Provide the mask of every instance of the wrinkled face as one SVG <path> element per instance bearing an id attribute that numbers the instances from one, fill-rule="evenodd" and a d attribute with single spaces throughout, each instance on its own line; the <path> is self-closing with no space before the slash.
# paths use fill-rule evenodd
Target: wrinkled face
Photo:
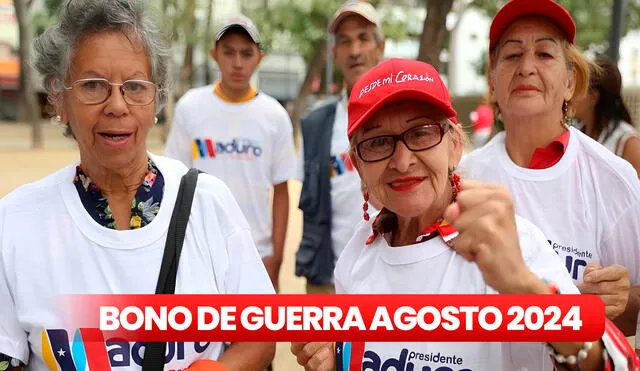
<path id="1" fill-rule="evenodd" d="M 563 101 L 571 99 L 574 89 L 574 76 L 569 72 L 563 49 L 564 36 L 555 25 L 540 17 L 527 17 L 515 21 L 503 34 L 498 46 L 498 55 L 491 72 L 490 85 L 501 111 L 505 116 L 514 117 L 528 117 L 545 115 L 551 112 L 561 113 Z"/>
<path id="2" fill-rule="evenodd" d="M 355 15 L 347 17 L 339 23 L 335 35 L 335 45 L 333 52 L 336 65 L 340 68 L 344 77 L 345 83 L 349 89 L 354 85 L 358 78 L 378 63 L 381 59 L 384 53 L 384 41 L 376 41 L 376 27 L 361 16 Z"/>
<path id="3" fill-rule="evenodd" d="M 156 100 L 144 106 L 130 105 L 126 103 L 118 86 L 112 86 L 110 95 L 105 102 L 98 104 L 84 104 L 79 99 L 79 88 L 63 91 L 62 96 L 62 103 L 57 109 L 64 122 L 69 122 L 80 151 L 83 162 L 98 164 L 107 169 L 119 170 L 146 156 L 146 140 L 149 130 L 154 124 Z M 69 78 L 65 82 L 65 86 L 70 87 L 75 80 L 90 78 L 102 78 L 114 83 L 122 83 L 127 80 L 152 80 L 151 65 L 146 51 L 138 44 L 119 32 L 104 32 L 91 35 L 79 43 L 76 47 Z M 84 89 L 94 89 L 92 84 Z"/>
<path id="4" fill-rule="evenodd" d="M 389 158 L 375 162 L 365 162 L 357 155 L 352 155 L 352 160 L 369 192 L 387 208 L 402 217 L 415 217 L 423 215 L 434 207 L 443 207 L 451 201 L 451 188 L 448 178 L 448 170 L 459 162 L 462 152 L 461 142 L 452 140 L 451 129 L 447 124 L 441 143 L 429 149 L 415 152 L 408 149 L 402 141 L 397 141 L 394 153 Z M 386 105 L 376 112 L 355 135 L 355 144 L 372 138 L 385 135 L 398 135 L 412 128 L 428 124 L 438 124 L 446 121 L 446 117 L 439 111 L 425 103 L 412 101 Z"/>
<path id="5" fill-rule="evenodd" d="M 261 61 L 262 55 L 257 45 L 252 41 L 248 35 L 240 31 L 229 31 L 217 42 L 216 46 L 212 51 L 212 56 L 219 66 L 224 84 L 231 89 L 241 91 L 249 88 L 251 77 Z"/>

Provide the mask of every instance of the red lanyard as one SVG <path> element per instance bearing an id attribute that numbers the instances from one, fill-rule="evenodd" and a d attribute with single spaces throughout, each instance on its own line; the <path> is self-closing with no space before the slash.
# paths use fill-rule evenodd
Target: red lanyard
<path id="1" fill-rule="evenodd" d="M 416 242 L 423 242 L 433 238 L 439 234 L 446 243 L 458 235 L 458 231 L 453 226 L 449 224 L 441 217 L 438 221 L 432 224 L 423 230 L 422 234 L 417 237 Z"/>
<path id="2" fill-rule="evenodd" d="M 429 240 L 437 236 L 441 236 L 444 242 L 448 242 L 454 238 L 459 234 L 455 227 L 447 223 L 443 218 L 439 218 L 436 222 L 430 225 L 426 228 L 423 231 L 416 239 L 416 242 L 424 242 Z M 372 244 L 379 235 L 375 229 L 364 244 L 368 245 Z M 383 209 L 378 215 L 372 224 L 375 225 L 379 216 L 385 211 Z"/>

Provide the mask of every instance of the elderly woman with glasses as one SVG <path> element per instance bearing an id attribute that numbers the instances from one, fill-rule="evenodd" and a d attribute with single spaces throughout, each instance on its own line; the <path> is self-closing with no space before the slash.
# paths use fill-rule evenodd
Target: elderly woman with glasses
<path id="1" fill-rule="evenodd" d="M 42 75 L 58 120 L 66 126 L 78 145 L 80 160 L 34 183 L 22 186 L 0 200 L 0 369 L 25 366 L 33 370 L 74 370 L 82 364 L 96 370 L 101 360 L 77 353 L 77 330 L 66 327 L 57 300 L 60 296 L 70 294 L 154 294 L 168 231 L 181 179 L 188 169 L 179 162 L 149 153 L 146 146 L 147 137 L 167 96 L 169 50 L 147 11 L 143 0 L 69 0 L 62 4 L 59 22 L 35 40 L 35 65 Z M 275 292 L 256 250 L 248 225 L 230 191 L 220 180 L 202 173 L 198 178 L 177 273 L 175 293 L 221 294 L 254 293 L 267 294 Z M 275 351 L 274 343 L 248 343 L 196 342 L 169 345 L 164 361 L 167 369 L 184 369 L 197 361 L 216 360 L 230 370 L 261 370 L 269 364 Z M 112 369 L 141 370 L 145 344 L 124 342 L 120 339 L 105 339 L 105 344 L 92 349 L 105 355 Z"/>
<path id="2" fill-rule="evenodd" d="M 462 154 L 464 133 L 457 123 L 447 90 L 434 67 L 421 62 L 390 58 L 360 77 L 352 91 L 349 102 L 348 134 L 351 145 L 351 159 L 368 191 L 374 194 L 384 207 L 376 217 L 360 224 L 338 261 L 335 271 L 336 292 L 351 294 L 530 294 L 579 293 L 539 229 L 529 222 L 516 216 L 510 194 L 502 187 L 469 180 L 461 181 L 455 170 Z M 604 349 L 615 356 L 617 369 L 626 369 L 626 360 L 620 361 L 618 349 L 610 350 L 611 341 L 608 333 L 601 341 L 582 343 L 523 343 L 396 343 L 375 342 L 336 344 L 335 350 L 330 343 L 292 343 L 291 350 L 306 370 L 386 370 L 392 368 L 400 370 L 553 370 L 555 366 L 586 370 L 605 370 Z M 447 364 L 433 357 L 407 358 L 407 354 L 439 355 L 454 362 Z M 633 353 L 629 347 L 623 357 Z"/>

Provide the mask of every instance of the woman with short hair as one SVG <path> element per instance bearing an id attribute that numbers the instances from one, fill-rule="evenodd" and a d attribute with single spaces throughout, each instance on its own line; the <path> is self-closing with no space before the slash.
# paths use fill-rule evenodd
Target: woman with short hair
<path id="1" fill-rule="evenodd" d="M 80 162 L 66 167 L 36 182 L 22 186 L 0 200 L 0 365 L 39 370 L 73 370 L 86 366 L 98 370 L 97 362 L 108 361 L 111 369 L 141 370 L 145 344 L 124 342 L 120 339 L 106 339 L 103 347 L 94 348 L 108 360 L 98 359 L 77 350 L 79 330 L 66 328 L 56 299 L 67 294 L 151 294 L 155 292 L 168 231 L 181 180 L 188 169 L 179 162 L 149 153 L 146 146 L 147 137 L 167 96 L 170 53 L 142 0 L 68 0 L 63 3 L 58 23 L 35 40 L 35 66 L 42 75 L 59 123 L 67 126 L 79 148 Z M 229 189 L 215 177 L 202 173 L 198 178 L 177 273 L 175 293 L 200 294 L 274 293 L 273 288 L 255 248 L 248 225 Z M 270 363 L 275 350 L 274 343 L 211 343 L 171 344 L 164 362 L 167 369 L 185 369 L 197 360 L 217 360 L 231 370 L 260 370 Z"/>

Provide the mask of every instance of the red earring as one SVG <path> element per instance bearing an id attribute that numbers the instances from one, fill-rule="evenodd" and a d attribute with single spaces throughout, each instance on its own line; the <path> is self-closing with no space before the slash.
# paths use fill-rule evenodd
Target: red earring
<path id="1" fill-rule="evenodd" d="M 449 178 L 452 188 L 453 198 L 452 196 L 453 201 L 455 201 L 458 193 L 461 189 L 461 184 L 460 186 L 461 179 L 459 175 L 455 173 L 454 174 L 455 168 L 455 167 L 449 169 Z"/>
<path id="2" fill-rule="evenodd" d="M 365 191 L 363 195 L 364 196 L 363 211 L 363 217 L 365 221 L 369 221 L 370 218 L 368 212 L 368 207 L 369 195 L 367 191 Z"/>

